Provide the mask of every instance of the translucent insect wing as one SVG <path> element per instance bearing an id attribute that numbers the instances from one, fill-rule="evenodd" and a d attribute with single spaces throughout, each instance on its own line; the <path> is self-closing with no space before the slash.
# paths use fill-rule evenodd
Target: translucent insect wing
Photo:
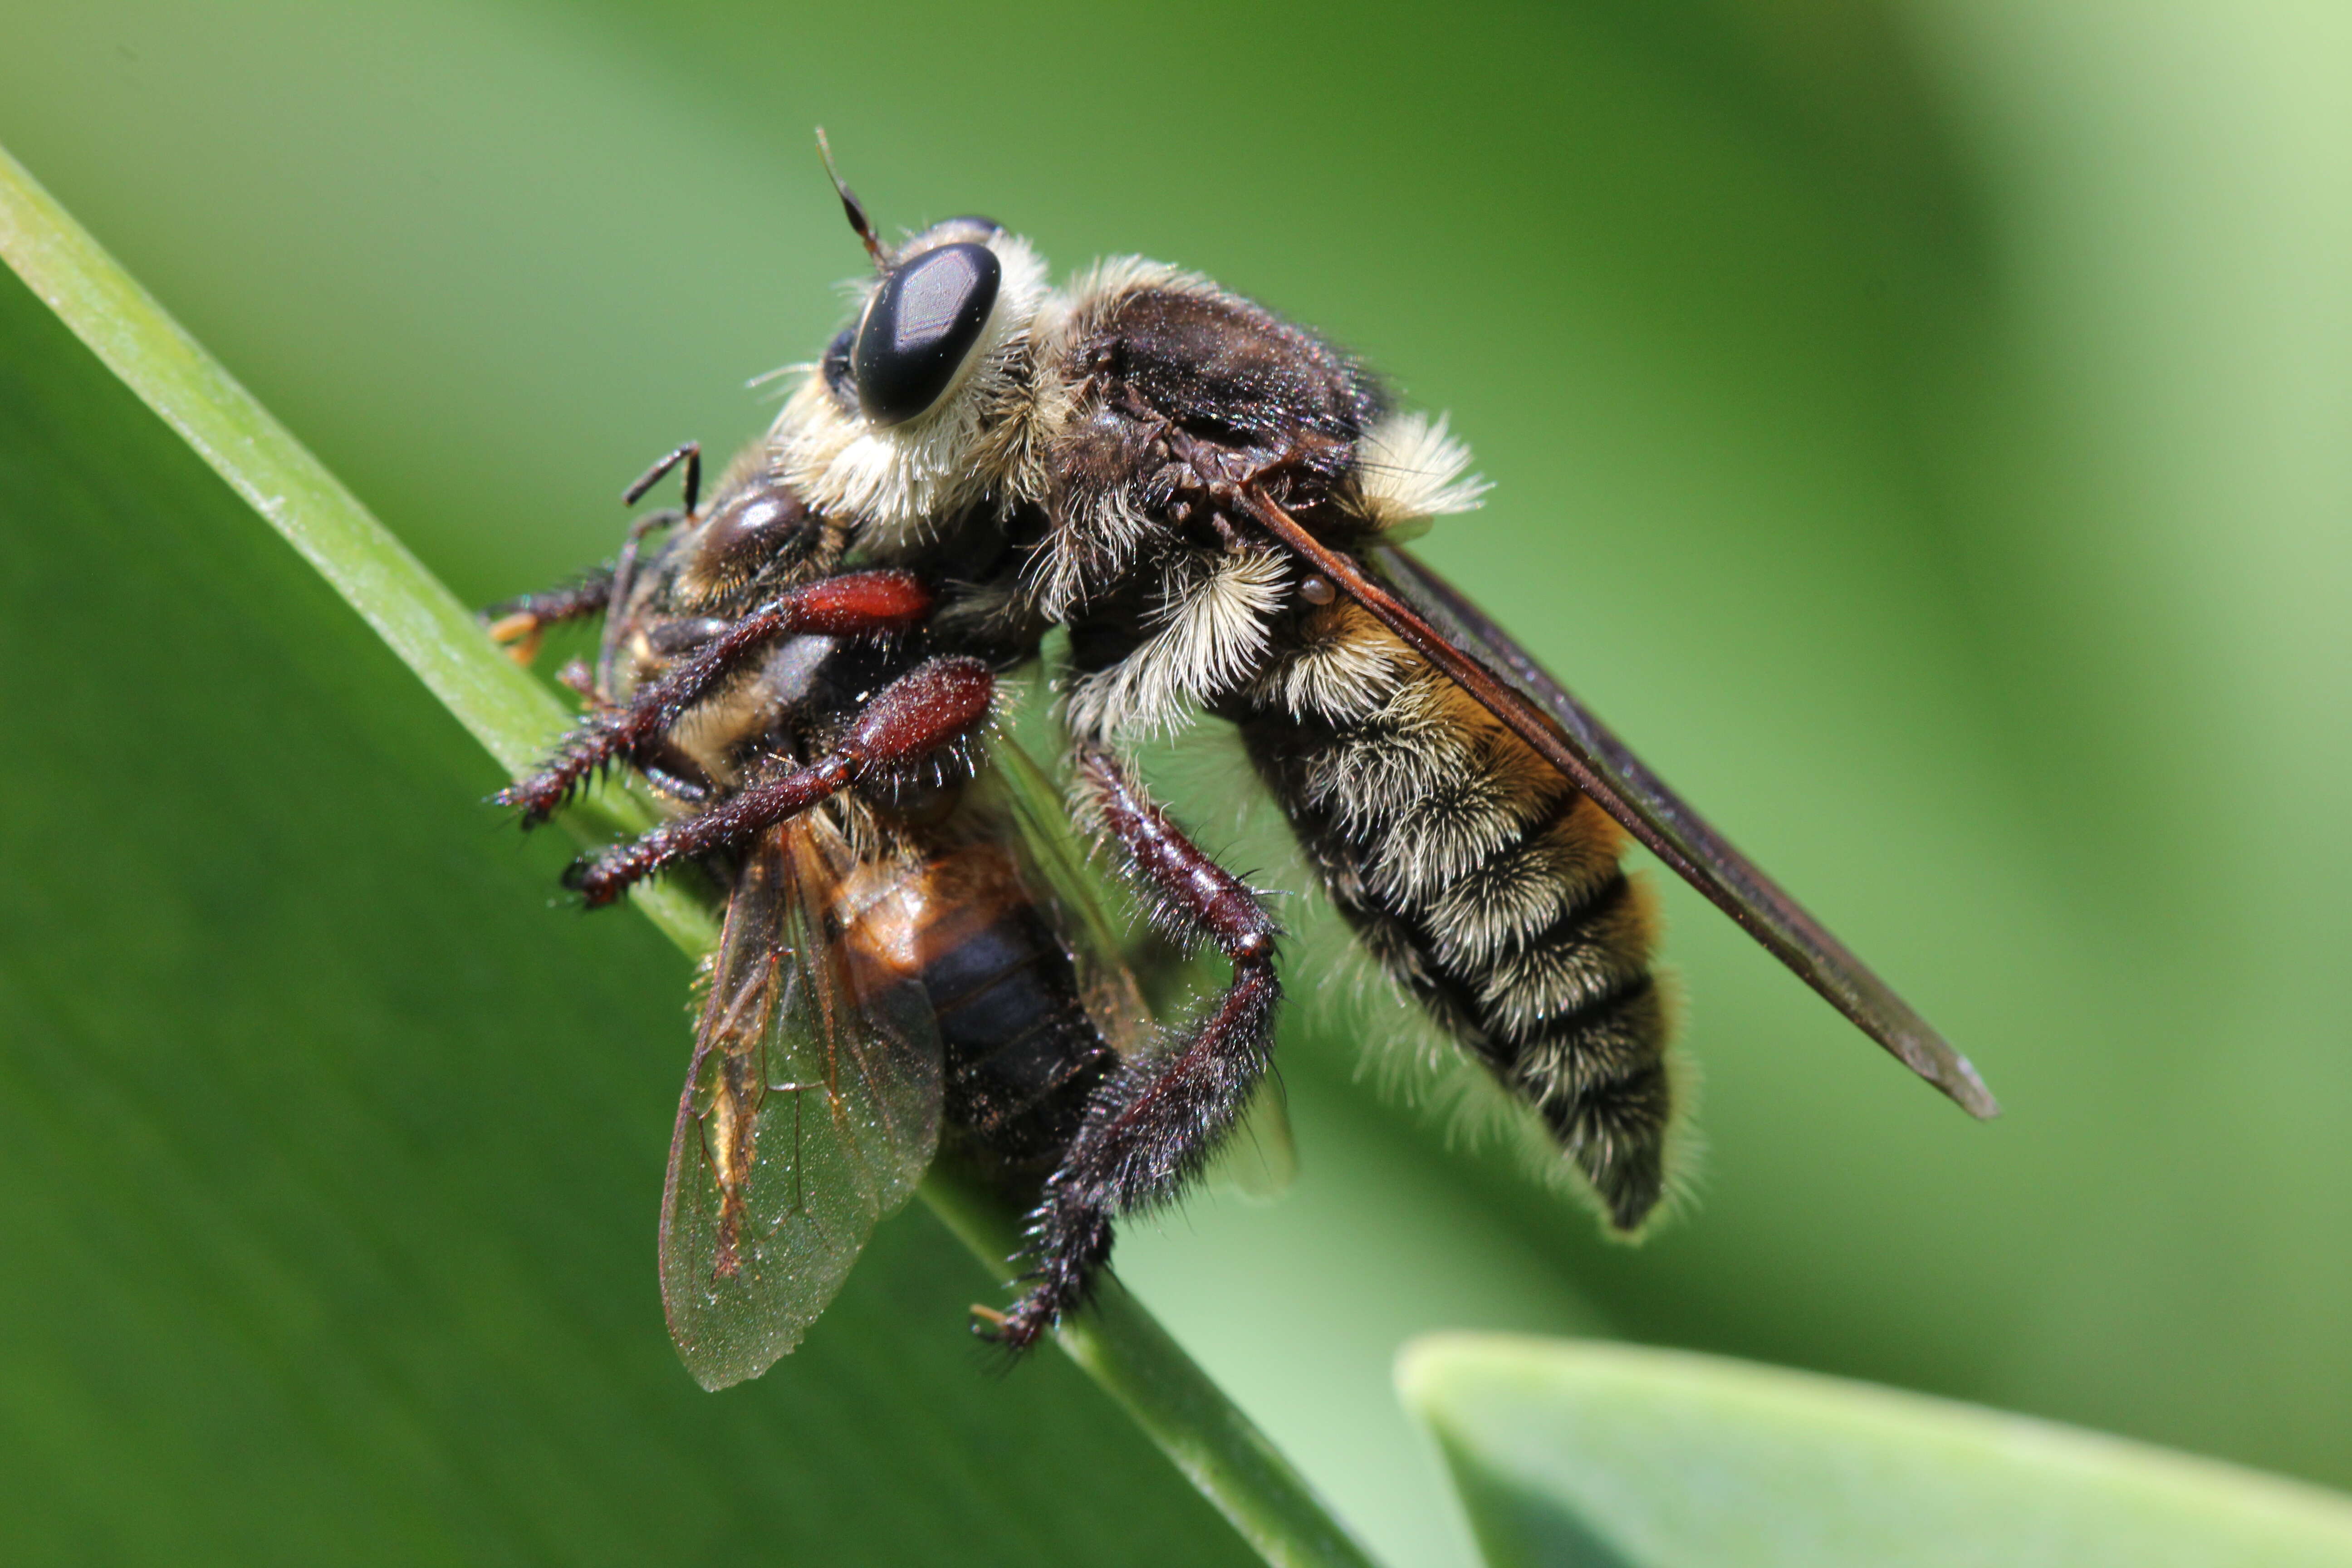
<path id="1" fill-rule="evenodd" d="M 1434 572 L 1400 548 L 1381 547 L 1370 552 L 1411 608 L 1549 719 L 1558 740 L 1591 773 L 1597 803 L 1885 1048 L 1976 1117 L 1997 1115 L 1998 1106 L 1972 1066 L 1890 988 L 1651 771 L 1604 725 L 1515 641 Z"/>
<path id="2" fill-rule="evenodd" d="M 1153 1018 L 1126 954 L 1119 930 L 1109 912 L 1119 894 L 1096 868 L 1083 842 L 1073 832 L 1070 808 L 1046 771 L 1009 736 L 1000 732 L 990 739 L 986 780 L 996 788 L 1014 830 L 1030 889 L 1043 900 L 1056 935 L 1071 957 L 1088 1015 L 1114 1049 L 1129 1055 L 1143 1043 Z"/>
<path id="3" fill-rule="evenodd" d="M 666 1314 L 683 1361 L 700 1384 L 713 1391 L 757 1375 L 792 1350 L 839 1289 L 878 1220 L 906 1203 L 933 1159 L 941 1121 L 941 1050 L 928 999 L 919 982 L 871 963 L 839 940 L 838 900 L 850 862 L 847 847 L 819 818 L 807 817 L 770 831 L 750 850 L 737 880 L 709 983 L 671 1149 L 659 1251 Z"/>
<path id="4" fill-rule="evenodd" d="M 1228 1193 L 1252 1205 L 1271 1205 L 1289 1190 L 1298 1173 L 1298 1157 L 1287 1108 L 1286 1093 L 1278 1076 L 1269 1072 L 1251 1099 L 1245 1111 L 1203 1172 L 1203 1180 L 1213 1191 Z"/>

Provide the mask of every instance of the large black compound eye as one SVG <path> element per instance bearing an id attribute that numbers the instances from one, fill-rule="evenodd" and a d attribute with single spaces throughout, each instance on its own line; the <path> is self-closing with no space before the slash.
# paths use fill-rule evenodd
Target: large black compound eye
<path id="1" fill-rule="evenodd" d="M 954 380 L 984 328 L 999 289 L 1002 267 L 993 253 L 981 243 L 956 243 L 928 251 L 890 274 L 875 295 L 858 328 L 851 357 L 860 408 L 869 421 L 883 427 L 906 423 L 930 410 Z"/>

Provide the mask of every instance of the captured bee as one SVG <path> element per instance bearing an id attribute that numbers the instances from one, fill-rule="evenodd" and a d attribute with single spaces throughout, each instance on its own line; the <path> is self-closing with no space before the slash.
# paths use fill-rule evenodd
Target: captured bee
<path id="1" fill-rule="evenodd" d="M 1277 924 L 1258 893 L 1197 846 L 1133 769 L 1137 743 L 1210 721 L 1232 725 L 1331 901 L 1379 966 L 1543 1125 L 1616 1231 L 1637 1230 L 1665 1194 L 1675 1095 L 1646 892 L 1620 866 L 1628 836 L 1652 849 L 1892 1054 L 1979 1117 L 1996 1108 L 1968 1061 L 1676 796 L 1505 634 L 1396 542 L 1480 499 L 1465 448 L 1319 338 L 1194 274 L 1134 258 L 1104 262 L 1057 289 L 1030 246 L 989 220 L 959 217 L 888 246 L 835 180 L 874 269 L 856 310 L 762 437 L 703 495 L 698 449 L 680 447 L 627 494 L 682 468 L 684 508 L 642 520 L 609 569 L 501 608 L 495 633 L 525 656 L 555 621 L 605 617 L 595 668 L 574 673 L 592 711 L 547 764 L 499 796 L 536 825 L 608 765 L 634 768 L 672 811 L 661 826 L 575 863 L 566 881 L 594 907 L 680 861 L 702 865 L 730 890 L 677 1118 L 659 1250 L 667 1319 L 689 1369 L 714 1389 L 759 1373 L 791 1349 L 837 1289 L 877 1221 L 907 1198 L 944 1141 L 996 1174 L 1032 1211 L 1019 1296 L 982 1331 L 1019 1351 L 1085 1302 L 1123 1218 L 1174 1202 L 1229 1137 L 1267 1069 L 1280 1000 Z M 1223 955 L 1223 984 L 1177 1023 L 1154 1026 L 1068 840 L 1074 820 L 1128 879 L 1159 932 Z M 1050 661 L 1066 787 L 992 731 L 1006 680 Z"/>

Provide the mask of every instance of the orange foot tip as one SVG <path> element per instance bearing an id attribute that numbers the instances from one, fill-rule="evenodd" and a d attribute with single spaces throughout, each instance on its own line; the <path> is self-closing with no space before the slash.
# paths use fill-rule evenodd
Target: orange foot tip
<path id="1" fill-rule="evenodd" d="M 487 629 L 492 640 L 506 647 L 509 657 L 526 668 L 535 659 L 543 640 L 543 627 L 539 616 L 527 611 L 509 615 L 492 623 Z"/>

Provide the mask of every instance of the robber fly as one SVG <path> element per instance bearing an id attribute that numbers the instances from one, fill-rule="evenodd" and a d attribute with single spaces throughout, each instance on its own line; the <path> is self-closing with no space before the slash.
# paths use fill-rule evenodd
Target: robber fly
<path id="1" fill-rule="evenodd" d="M 1018 1351 L 1086 1300 L 1122 1217 L 1173 1201 L 1232 1133 L 1267 1068 L 1278 1004 L 1277 926 L 1257 893 L 1191 840 L 1125 760 L 1137 742 L 1211 717 L 1233 725 L 1331 900 L 1380 966 L 1543 1124 L 1615 1230 L 1636 1230 L 1668 1191 L 1667 1132 L 1677 1106 L 1646 890 L 1619 866 L 1631 834 L 1896 1057 L 1979 1117 L 1996 1108 L 1968 1061 L 1669 790 L 1506 635 L 1396 542 L 1480 499 L 1465 448 L 1318 338 L 1197 275 L 1135 258 L 1105 262 L 1058 289 L 1028 244 L 989 220 L 960 217 L 887 247 L 836 177 L 845 209 L 874 267 L 856 310 L 760 440 L 703 496 L 698 447 L 680 447 L 627 493 L 629 502 L 682 465 L 685 507 L 641 521 L 610 569 L 499 608 L 495 632 L 526 657 L 551 623 L 604 616 L 597 666 L 573 674 L 592 711 L 548 763 L 499 797 L 536 825 L 605 766 L 631 766 L 673 810 L 662 826 L 578 861 L 566 879 L 593 907 L 679 861 L 704 865 L 731 889 L 677 1119 L 660 1247 L 667 1317 L 688 1368 L 712 1388 L 757 1374 L 791 1348 L 836 1290 L 877 1221 L 907 1198 L 945 1137 L 1033 1203 L 1022 1293 L 982 1329 Z M 1231 977 L 1180 1024 L 1157 1028 L 1056 833 L 1076 821 L 1108 852 L 1161 933 L 1223 954 Z M 1054 629 L 1070 806 L 1039 768 L 991 732 L 1005 679 L 1038 663 Z"/>

